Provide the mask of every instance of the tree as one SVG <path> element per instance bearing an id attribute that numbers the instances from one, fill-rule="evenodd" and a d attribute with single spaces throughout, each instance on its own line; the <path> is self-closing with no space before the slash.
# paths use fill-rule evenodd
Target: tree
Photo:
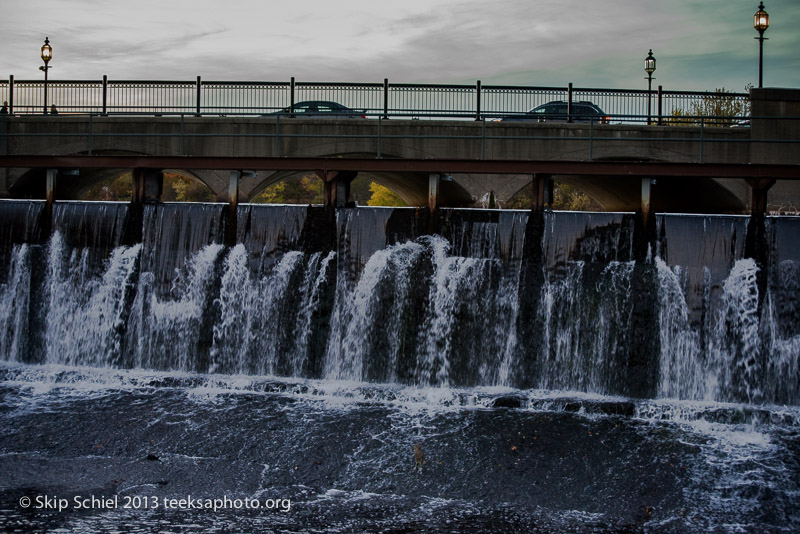
<path id="1" fill-rule="evenodd" d="M 671 117 L 663 121 L 669 125 L 693 125 L 702 124 L 712 126 L 730 126 L 735 125 L 742 121 L 744 117 L 749 116 L 750 110 L 750 100 L 743 100 L 733 95 L 733 91 L 727 91 L 724 87 L 716 89 L 713 94 L 706 95 L 698 102 L 693 102 L 688 111 L 681 108 L 672 109 Z M 747 85 L 744 90 L 749 91 L 751 86 Z"/>
<path id="2" fill-rule="evenodd" d="M 369 188 L 372 193 L 371 197 L 367 203 L 370 206 L 407 206 L 406 202 L 398 195 L 389 189 L 375 182 L 372 182 Z"/>
<path id="3" fill-rule="evenodd" d="M 585 211 L 601 211 L 600 205 L 584 193 L 573 186 L 560 182 L 554 182 L 552 210 Z M 532 196 L 532 184 L 529 184 L 510 198 L 506 203 L 506 208 L 511 209 L 530 209 Z"/>
<path id="4" fill-rule="evenodd" d="M 212 191 L 203 182 L 174 173 L 164 173 L 163 189 L 162 194 L 162 201 L 201 202 L 214 202 L 216 199 Z"/>
<path id="5" fill-rule="evenodd" d="M 294 177 L 281 180 L 271 185 L 252 199 L 252 203 L 304 204 L 321 204 L 323 201 L 323 181 L 315 175 L 310 176 Z"/>
<path id="6" fill-rule="evenodd" d="M 83 200 L 104 201 L 130 201 L 132 197 L 132 180 L 131 173 L 128 172 L 118 177 L 104 180 L 91 187 L 83 196 Z"/>

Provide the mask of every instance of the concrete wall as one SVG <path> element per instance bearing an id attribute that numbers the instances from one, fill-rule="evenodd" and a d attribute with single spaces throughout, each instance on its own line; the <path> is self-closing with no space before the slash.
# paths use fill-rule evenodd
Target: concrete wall
<path id="1" fill-rule="evenodd" d="M 800 99 L 800 89 L 763 88 L 750 90 L 751 108 L 751 137 L 753 141 L 750 150 L 752 163 L 781 163 L 796 164 L 800 159 Z M 789 182 L 785 181 L 774 184 L 769 193 L 769 209 L 784 211 L 791 213 L 800 214 L 800 181 Z M 760 140 L 769 141 L 759 144 Z M 790 143 L 780 141 L 795 141 Z"/>

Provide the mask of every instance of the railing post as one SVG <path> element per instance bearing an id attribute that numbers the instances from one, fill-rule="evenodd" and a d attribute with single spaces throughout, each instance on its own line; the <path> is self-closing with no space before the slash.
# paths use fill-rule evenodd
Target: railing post
<path id="1" fill-rule="evenodd" d="M 383 118 L 388 120 L 388 108 L 389 94 L 388 96 L 389 87 L 388 78 L 384 78 L 383 95 Z"/>
<path id="2" fill-rule="evenodd" d="M 201 116 L 201 76 L 198 75 L 196 81 L 196 116 Z"/>
<path id="3" fill-rule="evenodd" d="M 107 115 L 107 97 L 108 83 L 108 79 L 107 75 L 103 75 L 102 84 L 102 115 L 105 116 Z"/>
<path id="4" fill-rule="evenodd" d="M 572 113 L 573 91 L 573 83 L 569 81 L 567 91 L 567 122 L 572 122 Z"/>
<path id="5" fill-rule="evenodd" d="M 9 114 L 13 116 L 14 110 L 14 76 L 10 74 L 9 79 Z"/>
<path id="6" fill-rule="evenodd" d="M 290 114 L 294 112 L 295 96 L 295 77 L 291 77 L 290 82 Z"/>
<path id="7" fill-rule="evenodd" d="M 658 115 L 657 124 L 662 126 L 662 117 L 663 113 L 662 102 L 663 92 L 662 85 L 659 85 L 657 92 L 657 109 Z"/>
<path id="8" fill-rule="evenodd" d="M 481 118 L 481 81 L 477 79 L 476 88 L 476 116 L 475 120 L 480 122 Z"/>

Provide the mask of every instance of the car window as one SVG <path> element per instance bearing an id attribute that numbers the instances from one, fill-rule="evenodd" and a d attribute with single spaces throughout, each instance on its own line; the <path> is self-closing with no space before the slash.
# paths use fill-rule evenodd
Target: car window
<path id="1" fill-rule="evenodd" d="M 317 107 L 317 111 L 321 113 L 330 113 L 334 111 L 334 110 L 331 106 L 324 104 L 318 104 Z"/>
<path id="2" fill-rule="evenodd" d="M 584 115 L 589 115 L 598 114 L 596 110 L 591 106 L 581 104 L 577 104 L 579 105 L 574 106 L 574 113 L 578 113 Z"/>

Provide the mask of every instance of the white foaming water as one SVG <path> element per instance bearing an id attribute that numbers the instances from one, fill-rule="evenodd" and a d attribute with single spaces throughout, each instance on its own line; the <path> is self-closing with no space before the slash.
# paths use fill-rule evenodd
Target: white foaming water
<path id="1" fill-rule="evenodd" d="M 416 265 L 424 251 L 424 247 L 416 243 L 405 243 L 377 251 L 369 259 L 355 287 L 349 291 L 343 278 L 339 276 L 334 314 L 328 346 L 325 375 L 329 378 L 343 380 L 364 380 L 364 359 L 371 349 L 371 342 L 378 336 L 384 337 L 388 358 L 386 365 L 394 372 L 400 347 L 403 316 L 403 309 L 407 303 L 409 283 L 412 268 Z M 388 310 L 382 307 L 383 300 L 388 300 L 392 303 Z"/>
<path id="2" fill-rule="evenodd" d="M 543 350 L 545 361 L 542 366 L 539 387 L 545 389 L 577 390 L 605 394 L 612 392 L 614 377 L 618 371 L 614 356 L 623 344 L 630 321 L 631 279 L 634 267 L 634 262 L 612 262 L 603 269 L 596 285 L 585 283 L 585 263 L 579 261 L 566 264 L 562 270 L 562 276 L 553 280 L 546 279 L 542 289 L 542 304 L 539 313 L 544 325 Z"/>
<path id="3" fill-rule="evenodd" d="M 297 317 L 296 343 L 292 359 L 292 367 L 295 376 L 301 376 L 308 357 L 310 336 L 315 327 L 314 320 L 314 313 L 319 309 L 323 288 L 328 279 L 328 273 L 336 258 L 336 252 L 330 251 L 323 259 L 320 252 L 312 255 L 305 275 L 301 292 L 302 304 Z"/>
<path id="4" fill-rule="evenodd" d="M 706 295 L 707 314 L 711 317 L 698 325 L 691 325 L 681 280 L 681 267 L 671 268 L 656 258 L 659 281 L 660 371 L 659 397 L 695 400 L 747 402 L 756 404 L 792 401 L 797 399 L 797 381 L 790 377 L 797 377 L 800 348 L 800 336 L 784 338 L 780 336 L 776 309 L 770 294 L 765 295 L 759 310 L 758 267 L 752 259 L 737 260 L 723 284 L 718 305 L 711 309 Z"/>
<path id="5" fill-rule="evenodd" d="M 211 244 L 204 247 L 187 261 L 186 269 L 179 272 L 172 287 L 173 299 L 161 299 L 154 292 L 152 275 L 146 272 L 141 276 L 132 314 L 130 331 L 135 355 L 134 366 L 155 369 L 193 369 L 191 359 L 201 332 L 203 312 L 210 286 L 213 282 L 215 266 L 224 247 L 218 244 Z"/>
<path id="6" fill-rule="evenodd" d="M 452 340 L 458 306 L 466 306 L 484 301 L 483 296 L 477 292 L 487 274 L 488 261 L 483 259 L 448 256 L 449 242 L 435 235 L 430 241 L 434 270 L 429 299 L 431 308 L 422 327 L 423 343 L 423 355 L 418 366 L 416 378 L 418 384 L 434 383 L 444 386 L 449 385 L 450 362 L 452 346 Z"/>
<path id="7" fill-rule="evenodd" d="M 4 354 L 9 361 L 19 361 L 28 331 L 28 324 L 30 300 L 31 269 L 30 260 L 30 247 L 25 244 L 14 246 L 7 282 L 0 286 L 0 354 Z"/>
<path id="8" fill-rule="evenodd" d="M 688 311 L 680 278 L 680 268 L 676 267 L 674 272 L 663 260 L 657 257 L 655 261 L 659 283 L 659 328 L 661 355 L 660 364 L 659 397 L 667 398 L 709 399 L 708 375 L 705 368 L 700 345 L 699 334 L 690 328 Z"/>
<path id="9" fill-rule="evenodd" d="M 130 288 L 141 250 L 141 245 L 116 248 L 107 261 L 104 273 L 99 279 L 94 276 L 88 263 L 88 249 L 67 251 L 60 233 L 55 232 L 49 243 L 46 329 L 46 362 L 79 365 L 106 365 L 110 356 L 119 354 L 121 338 L 117 330 L 122 326 L 126 295 Z"/>
<path id="10" fill-rule="evenodd" d="M 253 252 L 240 244 L 229 250 L 213 242 L 182 260 L 171 258 L 168 264 L 180 264 L 168 294 L 154 272 L 140 272 L 142 245 L 111 250 L 100 271 L 90 248 L 70 248 L 57 231 L 48 245 L 44 284 L 38 292 L 32 289 L 32 246 L 14 246 L 6 279 L 0 290 L 0 346 L 4 360 L 302 377 L 321 376 L 331 379 L 430 386 L 515 384 L 516 369 L 526 363 L 517 359 L 518 264 L 511 269 L 495 256 L 499 241 L 496 223 L 462 225 L 456 247 L 478 257 L 452 255 L 450 242 L 435 235 L 373 251 L 363 266 L 334 252 L 307 254 L 294 250 L 277 255 L 268 274 L 253 274 Z M 778 320 L 792 313 L 791 289 L 798 285 L 798 267 L 793 261 L 782 262 L 771 276 L 788 295 L 758 294 L 758 268 L 753 260 L 736 260 L 721 286 L 704 287 L 702 322 L 687 308 L 687 281 L 682 266 L 670 267 L 657 256 L 653 261 L 658 302 L 659 372 L 656 395 L 661 398 L 779 404 L 797 403 L 800 336 Z M 545 389 L 606 394 L 616 392 L 625 376 L 625 352 L 631 333 L 633 262 L 564 261 L 546 267 L 538 319 L 543 329 L 541 359 L 532 385 Z M 29 313 L 41 313 L 43 355 L 27 356 Z"/>

